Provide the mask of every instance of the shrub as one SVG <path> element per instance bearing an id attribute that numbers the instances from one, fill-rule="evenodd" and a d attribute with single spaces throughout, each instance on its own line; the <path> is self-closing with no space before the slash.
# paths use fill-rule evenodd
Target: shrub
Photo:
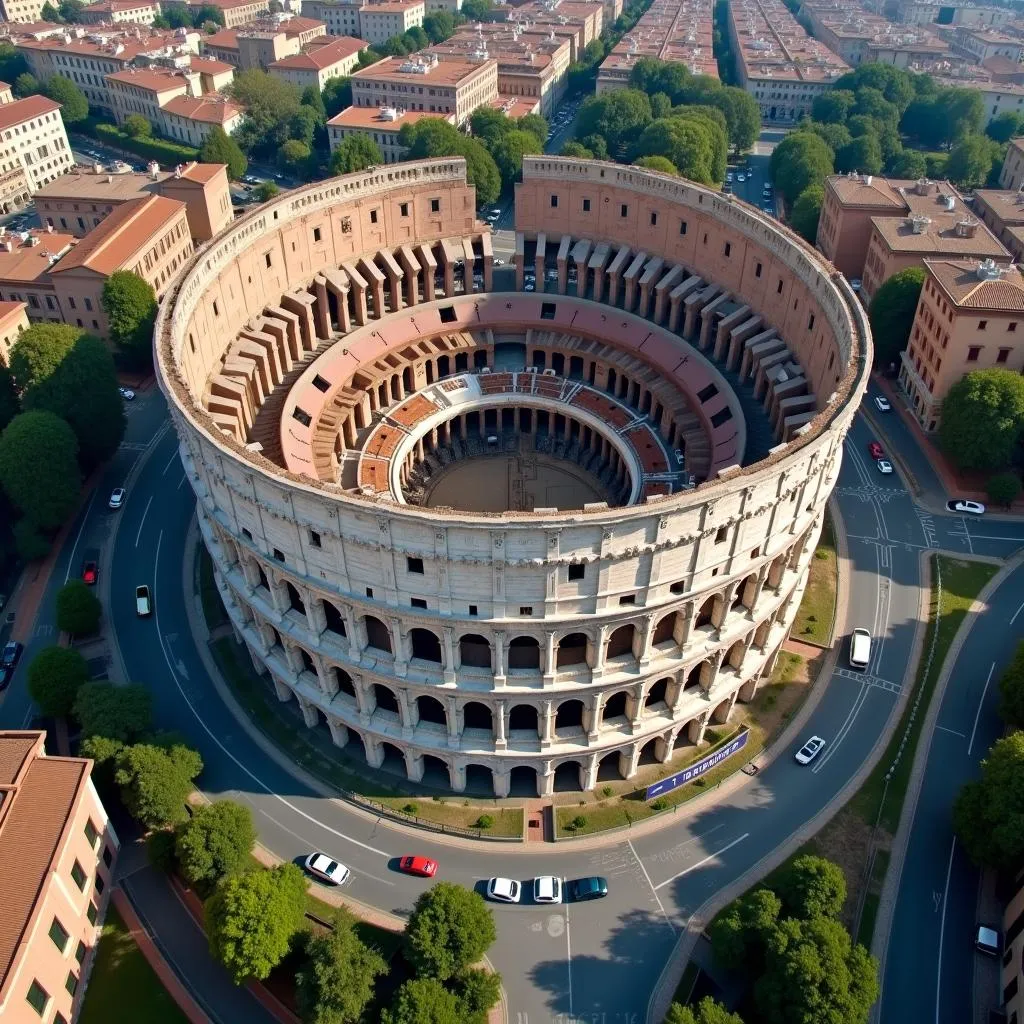
<path id="1" fill-rule="evenodd" d="M 494 820 L 492 816 L 487 814 L 481 814 L 476 820 L 473 827 L 480 829 L 488 829 L 494 826 Z"/>

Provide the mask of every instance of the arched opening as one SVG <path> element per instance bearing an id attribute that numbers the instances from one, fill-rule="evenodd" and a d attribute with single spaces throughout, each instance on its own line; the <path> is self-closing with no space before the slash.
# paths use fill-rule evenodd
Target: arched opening
<path id="1" fill-rule="evenodd" d="M 756 575 L 752 574 L 743 580 L 737 588 L 731 605 L 729 610 L 734 610 L 744 606 L 749 607 L 746 598 L 749 590 L 751 602 L 754 590 L 756 587 Z"/>
<path id="2" fill-rule="evenodd" d="M 493 733 L 493 718 L 491 710 L 487 705 L 476 701 L 470 701 L 465 704 L 463 711 L 465 729 L 481 729 Z"/>
<path id="3" fill-rule="evenodd" d="M 422 783 L 427 786 L 444 789 L 451 788 L 451 781 L 449 767 L 442 759 L 434 755 L 423 754 L 423 774 Z"/>
<path id="4" fill-rule="evenodd" d="M 602 712 L 602 722 L 607 723 L 620 718 L 625 718 L 626 714 L 627 702 L 628 694 L 624 691 L 618 691 L 610 696 L 605 703 Z"/>
<path id="5" fill-rule="evenodd" d="M 670 677 L 664 677 L 656 681 L 649 689 L 644 702 L 645 709 L 651 709 L 662 704 L 667 704 L 667 698 L 668 686 L 671 681 Z"/>
<path id="6" fill-rule="evenodd" d="M 322 605 L 325 615 L 327 630 L 343 637 L 347 637 L 347 631 L 344 619 L 341 613 L 333 603 L 327 600 L 323 600 Z"/>
<path id="7" fill-rule="evenodd" d="M 289 604 L 291 609 L 305 615 L 305 605 L 296 587 L 290 581 L 286 581 L 286 587 L 289 599 Z"/>
<path id="8" fill-rule="evenodd" d="M 509 714 L 509 731 L 532 731 L 534 735 L 538 733 L 538 712 L 534 706 L 526 704 L 513 706 Z"/>
<path id="9" fill-rule="evenodd" d="M 476 764 L 470 764 L 465 767 L 466 785 L 466 793 L 475 796 L 485 796 L 489 797 L 494 796 L 493 773 L 491 768 Z"/>
<path id="10" fill-rule="evenodd" d="M 599 762 L 597 778 L 598 781 L 618 781 L 624 778 L 620 770 L 620 753 L 617 751 L 604 755 Z"/>
<path id="11" fill-rule="evenodd" d="M 635 628 L 631 623 L 619 627 L 612 633 L 608 641 L 607 658 L 609 660 L 626 656 L 632 656 Z"/>
<path id="12" fill-rule="evenodd" d="M 316 675 L 316 666 L 310 654 L 303 648 L 298 648 L 302 662 L 304 671 Z"/>
<path id="13" fill-rule="evenodd" d="M 519 636 L 511 640 L 508 651 L 508 669 L 540 669 L 540 647 L 539 642 L 536 638 L 525 636 Z"/>
<path id="14" fill-rule="evenodd" d="M 737 670 L 741 669 L 746 650 L 746 645 L 744 640 L 738 640 L 730 647 L 725 660 L 728 665 Z"/>
<path id="15" fill-rule="evenodd" d="M 389 688 L 381 684 L 377 683 L 374 687 L 375 706 L 376 710 L 399 714 L 399 706 L 394 692 Z"/>
<path id="16" fill-rule="evenodd" d="M 367 639 L 367 647 L 375 649 L 389 654 L 393 653 L 391 645 L 391 635 L 386 625 L 373 615 L 367 615 L 364 620 Z"/>
<path id="17" fill-rule="evenodd" d="M 645 743 L 640 751 L 638 759 L 638 766 L 658 763 L 657 753 L 657 748 L 658 738 L 652 738 Z"/>
<path id="18" fill-rule="evenodd" d="M 711 720 L 715 723 L 721 724 L 727 722 L 731 714 L 734 705 L 732 699 L 728 697 L 718 704 L 712 713 Z"/>
<path id="19" fill-rule="evenodd" d="M 653 636 L 652 641 L 655 646 L 665 643 L 674 643 L 674 629 L 676 613 L 672 612 L 664 616 L 657 624 Z"/>
<path id="20" fill-rule="evenodd" d="M 405 758 L 401 750 L 395 744 L 385 741 L 380 744 L 383 755 L 380 770 L 399 775 L 404 778 L 408 777 Z"/>
<path id="21" fill-rule="evenodd" d="M 410 630 L 410 637 L 412 653 L 412 657 L 438 664 L 442 663 L 441 643 L 437 636 L 429 630 L 417 627 Z"/>
<path id="22" fill-rule="evenodd" d="M 555 727 L 556 732 L 571 729 L 581 729 L 583 725 L 584 705 L 582 701 L 577 699 L 570 699 L 562 702 L 558 707 L 556 712 Z"/>
<path id="23" fill-rule="evenodd" d="M 486 638 L 477 634 L 468 634 L 461 637 L 459 642 L 460 648 L 460 658 L 462 667 L 475 667 L 487 669 L 491 669 L 491 654 L 490 645 Z"/>
<path id="24" fill-rule="evenodd" d="M 580 783 L 580 765 L 578 761 L 570 760 L 559 763 L 555 769 L 553 784 L 555 792 L 578 792 L 582 790 Z"/>
<path id="25" fill-rule="evenodd" d="M 356 700 L 356 692 L 351 678 L 348 673 L 344 670 L 335 666 L 332 670 L 335 681 L 338 686 L 338 691 Z"/>
<path id="26" fill-rule="evenodd" d="M 582 633 L 571 633 L 562 638 L 558 645 L 556 659 L 556 667 L 563 668 L 586 663 L 587 639 L 586 635 Z"/>
<path id="27" fill-rule="evenodd" d="M 447 723 L 445 709 L 439 700 L 431 696 L 421 696 L 416 699 L 419 722 L 423 722 L 446 727 Z"/>
<path id="28" fill-rule="evenodd" d="M 344 753 L 345 757 L 350 758 L 359 762 L 366 763 L 366 754 L 365 747 L 362 735 L 355 729 L 348 727 L 348 742 L 344 749 Z"/>
<path id="29" fill-rule="evenodd" d="M 713 624 L 713 617 L 715 605 L 715 595 L 710 595 L 701 605 L 694 623 L 695 629 Z"/>
<path id="30" fill-rule="evenodd" d="M 520 765 L 512 768 L 510 772 L 510 788 L 509 795 L 513 797 L 538 797 L 537 774 L 535 768 Z"/>
<path id="31" fill-rule="evenodd" d="M 268 578 L 262 566 L 257 563 L 257 567 L 259 580 L 259 585 L 268 591 L 270 590 L 270 586 Z"/>
<path id="32" fill-rule="evenodd" d="M 703 670 L 707 662 L 701 662 L 691 668 L 687 674 L 684 685 L 684 693 L 694 692 L 698 690 L 702 687 Z"/>

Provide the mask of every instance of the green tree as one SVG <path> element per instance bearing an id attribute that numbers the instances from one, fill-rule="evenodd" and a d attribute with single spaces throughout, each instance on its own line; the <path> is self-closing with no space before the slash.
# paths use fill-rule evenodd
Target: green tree
<path id="1" fill-rule="evenodd" d="M 390 1010 L 384 1010 L 381 1018 L 382 1024 L 466 1024 L 462 1015 L 460 1003 L 456 995 L 434 978 L 426 977 L 408 980 L 400 987 Z M 467 4 L 477 0 L 466 0 Z"/>
<path id="2" fill-rule="evenodd" d="M 749 975 L 756 975 L 762 960 L 764 946 L 768 936 L 775 927 L 781 913 L 781 899 L 770 889 L 762 887 L 745 894 L 733 901 L 714 919 L 709 929 L 709 933 L 715 959 L 724 969 L 734 971 L 742 969 Z"/>
<path id="3" fill-rule="evenodd" d="M 304 142 L 294 139 L 289 139 L 283 143 L 279 150 L 278 163 L 282 169 L 297 173 L 302 173 L 312 154 L 310 146 Z"/>
<path id="4" fill-rule="evenodd" d="M 42 6 L 40 15 L 42 20 L 52 24 L 59 23 L 61 19 L 59 11 L 49 0 Z"/>
<path id="5" fill-rule="evenodd" d="M 124 131 L 130 138 L 149 138 L 152 134 L 152 126 L 149 120 L 141 114 L 130 114 L 125 119 L 123 126 Z"/>
<path id="6" fill-rule="evenodd" d="M 299 108 L 295 111 L 289 120 L 288 128 L 289 138 L 301 142 L 310 149 L 312 149 L 316 134 L 323 122 L 317 111 L 312 107 L 306 104 L 300 104 Z"/>
<path id="7" fill-rule="evenodd" d="M 431 44 L 438 44 L 450 38 L 463 19 L 449 11 L 439 10 L 432 12 L 424 17 L 423 28 Z"/>
<path id="8" fill-rule="evenodd" d="M 894 158 L 887 168 L 889 174 L 894 177 L 914 180 L 923 177 L 927 172 L 927 164 L 924 155 L 914 150 L 902 149 Z"/>
<path id="9" fill-rule="evenodd" d="M 594 159 L 594 153 L 576 140 L 572 140 L 565 143 L 560 151 L 560 155 L 582 159 Z"/>
<path id="10" fill-rule="evenodd" d="M 15 522 L 12 531 L 16 551 L 21 558 L 26 561 L 32 561 L 44 558 L 49 552 L 51 545 L 48 535 L 31 518 L 22 518 Z"/>
<path id="11" fill-rule="evenodd" d="M 63 717 L 70 714 L 80 687 L 89 680 L 90 674 L 88 663 L 78 651 L 70 648 L 54 645 L 45 648 L 34 657 L 28 668 L 28 691 L 45 717 Z"/>
<path id="12" fill-rule="evenodd" d="M 1024 131 L 1024 122 L 1017 113 L 1010 111 L 1005 111 L 990 121 L 985 129 L 985 134 L 991 139 L 998 143 L 1006 143 Z"/>
<path id="13" fill-rule="evenodd" d="M 179 28 L 194 28 L 191 13 L 189 8 L 183 4 L 175 4 L 162 7 L 162 15 L 167 21 L 169 25 L 172 29 Z"/>
<path id="14" fill-rule="evenodd" d="M 343 76 L 330 79 L 325 85 L 322 92 L 322 99 L 325 109 L 325 113 L 328 118 L 332 117 L 352 105 L 351 78 Z"/>
<path id="15" fill-rule="evenodd" d="M 117 271 L 108 278 L 104 285 L 101 302 L 108 319 L 111 339 L 123 355 L 136 367 L 145 367 L 152 364 L 153 332 L 157 310 L 156 295 L 151 285 L 132 271 Z"/>
<path id="16" fill-rule="evenodd" d="M 19 98 L 24 98 L 30 95 L 37 94 L 40 90 L 40 83 L 31 73 L 23 72 L 16 77 L 12 87 L 13 94 Z"/>
<path id="17" fill-rule="evenodd" d="M 801 126 L 802 131 L 806 125 L 806 130 L 819 136 L 833 152 L 837 152 L 851 141 L 852 136 L 845 124 L 810 122 L 804 122 Z"/>
<path id="18" fill-rule="evenodd" d="M 950 151 L 946 166 L 946 174 L 953 183 L 965 189 L 973 189 L 983 186 L 989 178 L 994 164 L 1000 157 L 1000 148 L 998 144 L 980 134 L 972 133 L 962 137 Z"/>
<path id="19" fill-rule="evenodd" d="M 52 75 L 46 82 L 43 88 L 44 94 L 53 101 L 61 104 L 61 116 L 66 126 L 70 126 L 83 121 L 88 117 L 89 111 L 88 102 L 83 92 L 71 79 L 61 75 Z"/>
<path id="20" fill-rule="evenodd" d="M 639 137 L 633 150 L 634 158 L 646 156 L 660 156 L 670 161 L 681 175 L 699 183 L 710 184 L 715 183 L 716 157 L 716 145 L 711 124 L 688 116 L 674 117 L 651 122 Z"/>
<path id="21" fill-rule="evenodd" d="M 331 155 L 330 169 L 333 174 L 343 174 L 361 171 L 369 167 L 382 164 L 384 160 L 379 147 L 367 133 L 355 133 L 345 137 Z"/>
<path id="22" fill-rule="evenodd" d="M 308 940 L 305 963 L 297 974 L 296 998 L 302 1019 L 309 1024 L 359 1024 L 373 995 L 376 978 L 387 970 L 387 965 L 378 952 L 367 947 L 353 931 L 354 919 L 346 913 L 340 911 L 335 920 L 333 931 L 323 935 L 314 935 Z"/>
<path id="23" fill-rule="evenodd" d="M 1000 715 L 1007 724 L 1016 729 L 1024 728 L 1024 640 L 1018 644 L 1014 657 L 1001 676 L 999 684 L 1000 694 Z"/>
<path id="24" fill-rule="evenodd" d="M 790 214 L 790 222 L 793 229 L 812 245 L 815 244 L 820 214 L 824 199 L 824 190 L 822 185 L 812 185 L 803 191 L 793 205 Z"/>
<path id="25" fill-rule="evenodd" d="M 464 0 L 461 12 L 464 17 L 470 21 L 487 22 L 493 20 L 493 4 L 492 0 Z"/>
<path id="26" fill-rule="evenodd" d="M 82 13 L 87 5 L 83 0 L 60 0 L 58 9 L 61 20 L 68 23 L 80 23 L 82 20 Z"/>
<path id="27" fill-rule="evenodd" d="M 497 166 L 487 149 L 476 139 L 467 137 L 452 125 L 440 118 L 425 118 L 415 123 L 404 126 L 399 133 L 400 144 L 408 150 L 407 159 L 413 160 L 436 156 L 464 156 L 467 166 L 467 180 L 475 186 L 477 205 L 482 206 L 491 205 L 498 197 L 501 190 L 501 179 Z"/>
<path id="28" fill-rule="evenodd" d="M 633 88 L 616 90 L 591 97 L 584 101 L 578 113 L 575 130 L 577 136 L 587 145 L 585 137 L 591 135 L 600 135 L 606 142 L 609 152 L 615 152 L 621 147 L 627 145 L 653 121 L 650 101 L 645 93 Z"/>
<path id="29" fill-rule="evenodd" d="M 197 752 L 182 745 L 174 745 L 168 749 L 150 744 L 138 744 L 121 749 L 116 758 L 115 780 L 120 787 L 122 802 L 135 819 L 148 829 L 179 823 L 186 819 L 185 805 L 196 778 L 202 770 L 202 760 Z"/>
<path id="30" fill-rule="evenodd" d="M 152 699 L 147 687 L 137 684 L 117 685 L 106 682 L 88 682 L 81 687 L 75 700 L 73 712 L 81 727 L 84 736 L 98 736 L 124 744 L 135 742 L 149 729 L 152 719 Z"/>
<path id="31" fill-rule="evenodd" d="M 406 927 L 406 956 L 420 975 L 446 980 L 479 961 L 497 936 L 492 912 L 479 894 L 456 884 L 441 881 L 419 896 Z"/>
<path id="32" fill-rule="evenodd" d="M 221 27 L 225 26 L 225 18 L 223 12 L 220 8 L 213 5 L 206 5 L 192 9 L 192 20 L 194 27 L 200 28 L 205 26 L 207 22 L 212 22 Z"/>
<path id="33" fill-rule="evenodd" d="M 56 621 L 58 629 L 73 636 L 86 636 L 94 634 L 98 630 L 102 607 L 92 588 L 80 579 L 72 579 L 59 590 L 56 596 Z"/>
<path id="34" fill-rule="evenodd" d="M 643 156 L 634 161 L 635 165 L 640 167 L 665 173 L 675 176 L 679 176 L 679 171 L 671 161 L 663 156 Z"/>
<path id="35" fill-rule="evenodd" d="M 0 433 L 19 412 L 20 406 L 17 392 L 15 388 L 13 379 L 8 366 L 4 363 L 0 363 Z"/>
<path id="36" fill-rule="evenodd" d="M 684 1006 L 677 1002 L 672 1003 L 665 1018 L 664 1024 L 744 1024 L 739 1015 L 731 1013 L 723 1006 L 713 1000 L 710 996 L 706 996 L 695 1007 Z"/>
<path id="37" fill-rule="evenodd" d="M 280 189 L 274 181 L 265 181 L 260 183 L 256 188 L 256 194 L 259 201 L 264 202 L 268 201 L 276 196 L 280 193 Z"/>
<path id="38" fill-rule="evenodd" d="M 1022 490 L 1021 478 L 1017 472 L 1010 470 L 993 475 L 986 484 L 986 491 L 990 501 L 994 504 L 1009 508 L 1020 495 Z"/>
<path id="39" fill-rule="evenodd" d="M 869 306 L 869 317 L 874 343 L 875 364 L 884 368 L 898 360 L 908 341 L 925 275 L 922 268 L 910 267 L 892 276 L 879 287 Z"/>
<path id="40" fill-rule="evenodd" d="M 813 101 L 811 115 L 814 121 L 840 124 L 844 123 L 850 114 L 856 101 L 855 95 L 852 91 L 835 88 L 821 94 Z"/>
<path id="41" fill-rule="evenodd" d="M 651 105 L 652 116 L 655 120 L 670 116 L 672 107 L 672 102 L 670 97 L 666 93 L 661 92 L 653 94 L 649 97 Z"/>
<path id="42" fill-rule="evenodd" d="M 987 471 L 999 471 L 1009 466 L 1024 432 L 1024 377 L 1011 371 L 993 368 L 969 373 L 954 384 L 943 401 L 939 432 L 940 446 L 960 468 Z"/>
<path id="43" fill-rule="evenodd" d="M 491 1009 L 497 1004 L 501 997 L 501 976 L 495 972 L 479 968 L 469 968 L 461 973 L 455 980 L 457 993 L 461 1007 L 463 1024 L 486 1024 Z"/>
<path id="44" fill-rule="evenodd" d="M 24 56 L 17 50 L 13 44 L 4 40 L 0 45 L 0 80 L 14 82 L 17 76 L 30 70 Z"/>
<path id="45" fill-rule="evenodd" d="M 857 171 L 867 174 L 877 174 L 881 172 L 883 164 L 882 150 L 878 138 L 873 134 L 866 134 L 851 139 L 849 143 L 836 153 L 835 162 L 835 169 L 840 172 Z"/>
<path id="46" fill-rule="evenodd" d="M 532 132 L 515 129 L 506 133 L 499 139 L 491 150 L 491 154 L 498 169 L 504 188 L 509 189 L 520 174 L 524 156 L 543 152 L 543 145 Z"/>
<path id="47" fill-rule="evenodd" d="M 1024 761 L 1024 732 L 1017 731 L 996 741 L 981 764 L 981 777 L 964 785 L 953 804 L 953 825 L 971 860 L 977 865 L 1002 870 L 1015 870 L 1024 856 Z"/>
<path id="48" fill-rule="evenodd" d="M 726 115 L 729 143 L 738 152 L 749 150 L 757 139 L 760 131 L 761 124 L 759 104 L 745 89 L 732 86 L 726 86 L 714 94 L 714 104 Z"/>
<path id="49" fill-rule="evenodd" d="M 259 69 L 251 68 L 237 74 L 230 88 L 231 95 L 246 111 L 246 117 L 234 137 L 244 152 L 255 151 L 267 156 L 276 155 L 278 149 L 288 140 L 291 119 L 301 105 L 301 91 L 297 86 Z"/>
<path id="50" fill-rule="evenodd" d="M 316 86 L 310 85 L 305 88 L 302 93 L 300 103 L 301 107 L 308 107 L 315 112 L 319 124 L 323 124 L 327 118 L 326 108 L 323 96 L 320 91 Z"/>
<path id="51" fill-rule="evenodd" d="M 832 151 L 824 141 L 814 133 L 803 131 L 796 131 L 789 134 L 775 149 L 771 158 L 771 176 L 776 186 L 789 203 L 793 203 L 808 186 L 823 183 L 824 179 L 834 171 Z"/>
<path id="52" fill-rule="evenodd" d="M 218 126 L 214 126 L 208 134 L 200 151 L 200 160 L 206 163 L 215 163 L 226 164 L 229 178 L 236 180 L 240 179 L 246 172 L 248 165 L 248 160 L 237 143 Z"/>
<path id="53" fill-rule="evenodd" d="M 77 501 L 81 483 L 76 457 L 78 446 L 73 430 L 63 419 L 48 411 L 34 409 L 15 416 L 0 435 L 0 485 L 15 508 L 41 532 L 56 530 L 69 516 Z"/>
<path id="54" fill-rule="evenodd" d="M 244 867 L 257 837 L 249 808 L 230 800 L 222 800 L 195 808 L 191 818 L 176 829 L 175 851 L 184 876 L 191 884 L 212 885 L 224 877 L 236 873 Z"/>
<path id="55" fill-rule="evenodd" d="M 264 979 L 289 951 L 291 940 L 304 922 L 306 880 L 300 869 L 290 862 L 270 870 L 259 869 L 225 879 L 206 903 L 206 926 L 212 955 L 225 966 L 238 985 L 250 978 Z"/>
<path id="56" fill-rule="evenodd" d="M 125 426 L 123 402 L 119 394 L 115 366 L 109 350 L 99 339 L 77 327 L 61 324 L 40 323 L 32 326 L 20 336 L 11 351 L 11 371 L 25 410 L 46 410 L 64 419 L 77 437 L 79 460 L 84 469 L 90 469 L 113 454 L 123 438 Z"/>
<path id="57" fill-rule="evenodd" d="M 774 890 L 781 900 L 784 915 L 804 919 L 820 916 L 838 918 L 846 899 L 847 889 L 845 876 L 840 866 L 824 858 L 811 855 L 804 855 L 795 859 L 782 873 L 774 885 Z"/>

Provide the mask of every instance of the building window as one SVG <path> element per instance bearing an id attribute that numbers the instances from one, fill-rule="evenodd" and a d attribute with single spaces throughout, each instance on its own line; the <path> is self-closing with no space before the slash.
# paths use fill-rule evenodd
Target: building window
<path id="1" fill-rule="evenodd" d="M 75 859 L 71 872 L 71 876 L 79 890 L 84 892 L 86 885 L 87 878 L 83 868 L 79 862 Z"/>
<path id="2" fill-rule="evenodd" d="M 728 258 L 731 254 L 731 243 L 727 241 L 724 245 L 724 255 Z"/>
<path id="3" fill-rule="evenodd" d="M 322 548 L 321 535 L 317 532 L 311 529 L 309 531 L 309 541 L 311 546 L 317 548 Z"/>
<path id="4" fill-rule="evenodd" d="M 435 198 L 430 200 L 430 207 L 432 213 L 440 213 L 440 200 Z"/>
<path id="5" fill-rule="evenodd" d="M 628 216 L 628 204 L 620 204 L 620 217 L 624 218 Z"/>
<path id="6" fill-rule="evenodd" d="M 520 606 L 519 611 L 520 616 L 533 616 L 533 606 Z"/>
<path id="7" fill-rule="evenodd" d="M 400 216 L 405 217 L 409 215 L 409 203 L 400 203 L 399 208 Z"/>
<path id="8" fill-rule="evenodd" d="M 1007 331 L 1012 333 L 1016 331 L 1017 327 L 1017 322 L 1010 322 L 1007 326 Z"/>
<path id="9" fill-rule="evenodd" d="M 374 595 L 373 589 L 370 587 L 366 587 L 365 592 L 367 598 L 372 599 Z"/>
<path id="10" fill-rule="evenodd" d="M 411 557 L 407 556 L 407 570 L 409 573 L 422 575 L 424 572 L 423 559 L 418 557 Z"/>
<path id="11" fill-rule="evenodd" d="M 74 298 L 69 296 L 68 301 L 70 308 L 76 309 L 76 304 Z"/>
<path id="12" fill-rule="evenodd" d="M 1000 364 L 1006 363 L 1011 350 L 1010 348 L 1000 348 L 998 352 L 996 362 Z"/>
<path id="13" fill-rule="evenodd" d="M 87 819 L 84 829 L 85 835 L 90 846 L 94 849 L 98 838 L 98 832 L 91 819 Z"/>
<path id="14" fill-rule="evenodd" d="M 987 326 L 987 320 L 979 320 L 977 327 L 977 331 L 982 331 L 986 330 Z"/>
<path id="15" fill-rule="evenodd" d="M 657 224 L 657 212 L 652 211 L 650 215 L 650 224 L 653 226 Z"/>
<path id="16" fill-rule="evenodd" d="M 582 201 L 582 212 L 590 212 L 591 208 L 591 200 L 588 198 L 584 198 Z"/>
<path id="17" fill-rule="evenodd" d="M 44 1016 L 49 1000 L 49 995 L 36 980 L 33 981 L 29 988 L 27 995 L 27 1000 L 29 1004 L 37 1013 L 40 1017 Z"/>
<path id="18" fill-rule="evenodd" d="M 684 220 L 680 220 L 680 235 L 686 236 L 687 231 L 687 222 Z"/>
<path id="19" fill-rule="evenodd" d="M 377 210 L 370 210 L 370 222 L 375 225 L 378 221 Z"/>
<path id="20" fill-rule="evenodd" d="M 618 602 L 620 606 L 632 606 L 636 604 L 636 594 L 631 594 L 629 595 L 624 595 L 620 597 Z"/>
<path id="21" fill-rule="evenodd" d="M 321 241 L 321 228 L 316 226 L 313 230 L 313 239 L 315 243 Z"/>
<path id="22" fill-rule="evenodd" d="M 815 321 L 815 315 L 812 313 L 809 317 L 808 326 L 808 330 L 813 330 L 814 325 Z"/>
<path id="23" fill-rule="evenodd" d="M 93 308 L 91 299 L 87 297 L 84 300 L 85 307 L 87 311 L 92 311 Z"/>
<path id="24" fill-rule="evenodd" d="M 728 537 L 728 527 L 722 526 L 717 531 L 715 539 L 715 543 L 721 543 L 726 541 Z"/>
<path id="25" fill-rule="evenodd" d="M 570 564 L 568 567 L 568 581 L 579 581 L 584 579 L 585 575 L 585 564 Z"/>
<path id="26" fill-rule="evenodd" d="M 102 894 L 105 887 L 105 883 L 101 875 L 97 874 L 95 880 L 95 887 L 97 894 Z"/>
<path id="27" fill-rule="evenodd" d="M 78 985 L 78 978 L 73 971 L 69 971 L 65 984 L 66 989 L 70 995 L 74 996 Z"/>
<path id="28" fill-rule="evenodd" d="M 558 208 L 558 196 L 553 193 L 550 197 L 550 208 Z"/>
<path id="29" fill-rule="evenodd" d="M 468 614 L 474 617 L 478 615 L 478 605 L 469 605 Z"/>
<path id="30" fill-rule="evenodd" d="M 762 263 L 758 262 L 757 261 L 755 269 L 755 277 L 760 279 L 762 272 Z"/>
<path id="31" fill-rule="evenodd" d="M 779 279 L 777 287 L 777 294 L 782 294 L 783 288 L 783 280 Z"/>
<path id="32" fill-rule="evenodd" d="M 83 941 L 79 941 L 76 949 L 75 956 L 76 961 L 81 965 L 84 961 L 88 948 Z"/>
<path id="33" fill-rule="evenodd" d="M 414 608 L 426 610 L 427 608 L 427 603 L 425 599 L 419 598 L 411 598 L 411 606 Z"/>
<path id="34" fill-rule="evenodd" d="M 273 557 L 280 562 L 285 562 L 285 557 L 283 553 L 280 549 L 274 548 L 273 551 Z"/>
<path id="35" fill-rule="evenodd" d="M 55 916 L 52 922 L 48 934 L 55 945 L 62 955 L 65 951 L 70 935 Z"/>
<path id="36" fill-rule="evenodd" d="M 264 254 L 265 264 L 267 268 L 272 268 L 272 255 L 269 251 Z"/>
<path id="37" fill-rule="evenodd" d="M 977 361 L 980 355 L 981 347 L 979 346 L 971 346 L 968 350 L 966 361 L 971 362 Z"/>
<path id="38" fill-rule="evenodd" d="M 251 531 L 247 528 L 242 528 L 242 533 L 245 538 L 250 541 L 254 540 Z"/>

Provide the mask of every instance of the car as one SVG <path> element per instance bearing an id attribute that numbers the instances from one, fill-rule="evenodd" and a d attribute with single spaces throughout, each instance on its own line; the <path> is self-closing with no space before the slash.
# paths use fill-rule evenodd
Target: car
<path id="1" fill-rule="evenodd" d="M 151 614 L 152 606 L 149 587 L 146 585 L 140 585 L 136 587 L 136 608 L 137 616 L 142 617 L 147 617 Z"/>
<path id="2" fill-rule="evenodd" d="M 981 924 L 977 928 L 975 940 L 975 948 L 985 955 L 996 958 L 1000 955 L 1002 944 L 1002 938 L 999 931 L 989 925 Z"/>
<path id="3" fill-rule="evenodd" d="M 122 398 L 127 401 L 131 401 L 135 399 L 135 393 L 132 389 L 125 387 L 119 387 L 118 390 Z"/>
<path id="4" fill-rule="evenodd" d="M 501 877 L 494 877 L 488 881 L 486 889 L 488 898 L 496 901 L 508 903 L 519 903 L 521 894 L 521 885 L 519 881 Z"/>
<path id="5" fill-rule="evenodd" d="M 20 642 L 10 641 L 5 644 L 0 655 L 0 668 L 13 670 L 19 662 L 23 652 L 23 646 Z"/>
<path id="6" fill-rule="evenodd" d="M 416 856 L 408 855 L 402 857 L 399 862 L 399 870 L 405 873 L 427 878 L 434 877 L 438 867 L 437 862 L 422 856 Z"/>
<path id="7" fill-rule="evenodd" d="M 554 876 L 540 876 L 534 879 L 533 888 L 533 898 L 535 903 L 543 903 L 554 904 L 562 902 L 562 880 Z"/>
<path id="8" fill-rule="evenodd" d="M 892 464 L 887 460 L 883 459 L 876 460 L 876 467 L 881 474 L 886 475 L 891 475 L 894 471 Z"/>
<path id="9" fill-rule="evenodd" d="M 746 174 L 742 172 L 738 172 L 736 176 L 736 182 L 742 183 L 746 181 Z"/>
<path id="10" fill-rule="evenodd" d="M 493 266 L 499 267 L 504 266 L 504 262 L 501 258 L 497 258 L 492 261 Z"/>
<path id="11" fill-rule="evenodd" d="M 891 411 L 891 405 L 887 398 L 880 395 L 874 397 L 874 404 L 879 412 L 887 412 Z"/>
<path id="12" fill-rule="evenodd" d="M 884 458 L 884 451 L 881 445 L 877 441 L 873 441 L 868 444 L 868 449 L 869 453 L 873 459 L 878 460 Z"/>
<path id="13" fill-rule="evenodd" d="M 314 852 L 307 856 L 304 863 L 307 871 L 315 877 L 329 884 L 336 885 L 343 885 L 349 878 L 351 873 L 349 868 L 321 852 Z"/>
<path id="14" fill-rule="evenodd" d="M 4 668 L 0 668 L 0 692 L 2 692 L 9 684 L 13 676 L 13 669 Z"/>
<path id="15" fill-rule="evenodd" d="M 795 759 L 798 764 L 805 765 L 809 764 L 815 759 L 826 744 L 825 740 L 818 736 L 813 736 L 795 753 Z"/>
<path id="16" fill-rule="evenodd" d="M 964 499 L 953 499 L 948 501 L 946 506 L 948 511 L 962 514 L 977 515 L 983 515 L 986 509 L 984 504 L 972 500 Z"/>
<path id="17" fill-rule="evenodd" d="M 98 565 L 96 561 L 92 560 L 88 560 L 83 563 L 81 578 L 86 584 L 91 586 L 96 584 L 98 579 Z"/>
<path id="18" fill-rule="evenodd" d="M 119 509 L 122 507 L 126 494 L 126 490 L 122 487 L 113 489 L 107 506 L 111 509 Z"/>
<path id="19" fill-rule="evenodd" d="M 573 902 L 579 902 L 593 900 L 605 897 L 608 892 L 608 884 L 605 878 L 598 876 L 590 876 L 569 881 L 566 887 L 569 900 Z"/>

